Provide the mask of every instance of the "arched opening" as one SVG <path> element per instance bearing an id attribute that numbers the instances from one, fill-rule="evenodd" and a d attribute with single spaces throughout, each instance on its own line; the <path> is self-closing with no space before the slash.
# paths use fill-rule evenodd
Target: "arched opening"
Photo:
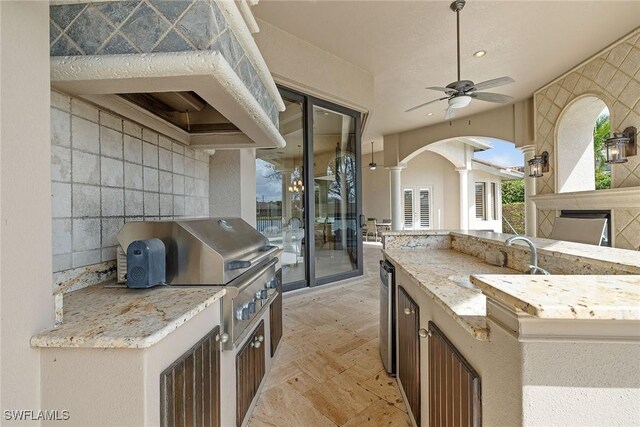
<path id="1" fill-rule="evenodd" d="M 609 112 L 607 105 L 598 96 L 590 95 L 578 99 L 566 108 L 559 121 L 556 138 L 556 150 L 557 158 L 556 162 L 557 192 L 561 193 L 566 192 L 587 191 L 610 187 L 610 174 L 604 161 L 603 143 L 609 134 L 610 127 Z"/>

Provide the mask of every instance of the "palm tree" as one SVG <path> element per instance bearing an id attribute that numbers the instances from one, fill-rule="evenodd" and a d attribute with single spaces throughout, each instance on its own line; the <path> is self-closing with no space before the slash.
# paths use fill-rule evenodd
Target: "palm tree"
<path id="1" fill-rule="evenodd" d="M 610 131 L 610 119 L 609 112 L 606 111 L 597 118 L 594 129 L 594 144 L 595 166 L 595 175 L 596 189 L 603 189 L 610 188 L 611 184 L 611 177 L 610 172 L 606 170 L 606 165 L 605 146 L 604 141 L 609 137 Z"/>

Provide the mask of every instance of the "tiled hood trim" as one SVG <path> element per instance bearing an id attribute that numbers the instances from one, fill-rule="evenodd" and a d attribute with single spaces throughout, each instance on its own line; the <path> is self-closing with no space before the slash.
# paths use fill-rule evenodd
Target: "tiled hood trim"
<path id="1" fill-rule="evenodd" d="M 135 54 L 158 52 L 219 51 L 277 127 L 280 107 L 273 98 L 245 50 L 216 2 L 212 0 L 134 0 L 91 3 L 77 3 L 54 5 L 50 6 L 50 56 L 74 56 L 97 55 Z"/>

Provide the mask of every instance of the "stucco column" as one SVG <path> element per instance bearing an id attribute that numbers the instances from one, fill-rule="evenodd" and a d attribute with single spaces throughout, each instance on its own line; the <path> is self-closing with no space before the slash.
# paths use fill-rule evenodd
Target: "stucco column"
<path id="1" fill-rule="evenodd" d="M 460 229 L 465 230 L 469 229 L 469 197 L 468 174 L 469 170 L 466 168 L 456 168 L 459 174 L 459 181 L 460 213 Z"/>
<path id="2" fill-rule="evenodd" d="M 519 148 L 523 152 L 524 158 L 525 176 L 524 180 L 525 194 L 524 198 L 525 202 L 525 235 L 532 237 L 536 237 L 537 233 L 537 211 L 534 203 L 529 197 L 536 195 L 536 178 L 529 176 L 528 169 L 528 161 L 534 157 L 536 146 L 534 145 L 527 145 Z"/>
<path id="3" fill-rule="evenodd" d="M 402 166 L 394 166 L 389 168 L 390 174 L 391 204 L 392 231 L 398 231 L 402 230 L 402 193 L 401 174 Z"/>

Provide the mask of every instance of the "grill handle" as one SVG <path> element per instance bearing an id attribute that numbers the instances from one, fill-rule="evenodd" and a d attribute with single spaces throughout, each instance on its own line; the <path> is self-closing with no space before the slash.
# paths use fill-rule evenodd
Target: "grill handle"
<path id="1" fill-rule="evenodd" d="M 275 256 L 282 252 L 282 249 L 276 246 L 270 246 L 267 250 L 263 250 L 259 252 L 256 256 L 248 260 L 232 260 L 226 263 L 226 270 L 228 271 L 248 268 L 254 265 L 258 264 L 262 261 L 272 256 Z"/>
<path id="2" fill-rule="evenodd" d="M 253 262 L 249 261 L 237 260 L 232 260 L 227 263 L 227 270 L 236 270 L 240 269 L 249 268 Z"/>

